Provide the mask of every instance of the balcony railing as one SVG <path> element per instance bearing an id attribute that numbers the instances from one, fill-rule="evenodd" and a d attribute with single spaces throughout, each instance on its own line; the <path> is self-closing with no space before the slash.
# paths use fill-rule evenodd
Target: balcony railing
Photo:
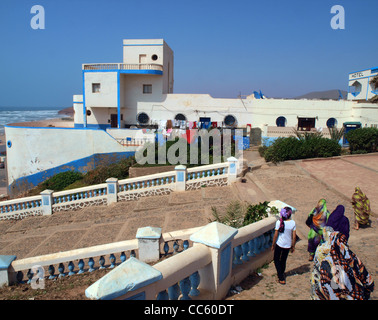
<path id="1" fill-rule="evenodd" d="M 83 64 L 82 67 L 83 70 L 150 70 L 163 71 L 163 66 L 159 64 L 134 64 L 114 63 L 102 63 L 98 64 Z"/>

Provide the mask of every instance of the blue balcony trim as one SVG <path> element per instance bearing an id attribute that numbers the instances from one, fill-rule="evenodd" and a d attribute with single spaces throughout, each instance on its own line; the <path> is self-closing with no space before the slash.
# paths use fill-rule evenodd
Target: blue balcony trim
<path id="1" fill-rule="evenodd" d="M 89 72 L 118 72 L 122 74 L 148 74 L 159 75 L 163 75 L 163 71 L 159 70 L 122 70 L 114 69 L 110 69 L 108 70 L 83 70 L 84 73 Z"/>

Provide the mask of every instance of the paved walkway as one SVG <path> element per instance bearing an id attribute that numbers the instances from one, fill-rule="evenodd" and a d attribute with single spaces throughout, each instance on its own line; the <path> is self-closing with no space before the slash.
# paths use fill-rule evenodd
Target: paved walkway
<path id="1" fill-rule="evenodd" d="M 268 165 L 261 159 L 256 151 L 245 152 L 245 157 L 253 170 L 246 174 L 245 182 L 238 182 L 228 187 L 204 188 L 200 190 L 157 197 L 143 198 L 138 201 L 117 203 L 107 207 L 92 207 L 73 212 L 62 212 L 49 216 L 31 217 L 16 221 L 0 221 L 0 254 L 7 255 L 11 254 L 21 258 L 68 250 L 135 238 L 137 228 L 148 226 L 162 227 L 165 232 L 205 225 L 212 218 L 211 211 L 213 205 L 221 212 L 230 201 L 239 199 L 254 203 L 279 199 L 297 208 L 295 219 L 300 240 L 294 253 L 289 255 L 287 270 L 288 277 L 286 286 L 279 285 L 275 280 L 275 269 L 272 263 L 265 269 L 260 270 L 260 275 L 255 275 L 246 279 L 242 286 L 245 291 L 228 299 L 309 299 L 309 282 L 312 266 L 307 257 L 307 244 L 306 237 L 308 230 L 304 222 L 308 214 L 320 198 L 326 198 L 330 210 L 343 203 L 346 209 L 346 215 L 353 223 L 353 211 L 349 200 L 357 183 L 371 200 L 373 209 L 377 212 L 378 188 L 377 155 L 350 156 L 333 159 L 306 161 L 290 161 L 275 165 Z M 378 274 L 377 243 L 377 218 L 373 216 L 371 228 L 356 230 L 352 229 L 349 243 L 352 249 L 364 263 L 374 279 Z M 377 289 L 371 298 L 378 299 Z"/>

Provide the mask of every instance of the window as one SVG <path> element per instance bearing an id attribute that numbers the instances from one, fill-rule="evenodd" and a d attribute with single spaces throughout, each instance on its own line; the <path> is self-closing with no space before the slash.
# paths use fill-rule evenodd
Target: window
<path id="1" fill-rule="evenodd" d="M 154 62 L 155 61 L 159 58 L 158 57 L 155 53 L 154 56 L 153 54 L 151 58 Z"/>
<path id="2" fill-rule="evenodd" d="M 287 123 L 287 121 L 285 117 L 281 116 L 276 119 L 276 123 L 277 127 L 285 127 Z"/>
<path id="3" fill-rule="evenodd" d="M 100 91 L 101 86 L 100 83 L 92 83 L 92 93 L 99 93 Z"/>
<path id="4" fill-rule="evenodd" d="M 151 94 L 152 92 L 152 85 L 150 84 L 144 84 L 143 87 L 143 94 Z"/>
<path id="5" fill-rule="evenodd" d="M 332 128 L 337 127 L 337 120 L 334 118 L 329 118 L 326 123 L 326 124 L 328 128 Z"/>
<path id="6" fill-rule="evenodd" d="M 315 128 L 315 118 L 298 118 L 298 130 L 305 131 L 311 131 L 312 128 Z"/>
<path id="7" fill-rule="evenodd" d="M 234 126 L 236 123 L 236 118 L 232 115 L 228 115 L 224 118 L 224 122 L 226 126 Z"/>
<path id="8" fill-rule="evenodd" d="M 349 92 L 355 97 L 360 94 L 361 90 L 362 90 L 362 86 L 360 82 L 359 81 L 355 81 L 349 88 Z"/>
<path id="9" fill-rule="evenodd" d="M 142 112 L 137 115 L 137 122 L 142 125 L 148 124 L 149 120 L 149 116 L 146 113 Z"/>
<path id="10" fill-rule="evenodd" d="M 178 113 L 177 115 L 176 113 L 175 120 L 180 121 L 186 121 L 186 116 L 184 114 Z"/>

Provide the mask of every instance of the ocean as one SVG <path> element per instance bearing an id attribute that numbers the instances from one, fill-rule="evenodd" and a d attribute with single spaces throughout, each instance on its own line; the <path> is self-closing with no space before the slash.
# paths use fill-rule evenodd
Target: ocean
<path id="1" fill-rule="evenodd" d="M 44 120 L 48 119 L 61 118 L 65 115 L 59 115 L 58 112 L 65 108 L 59 107 L 0 107 L 0 133 L 4 133 L 4 126 L 11 123 L 27 122 L 32 121 Z"/>

